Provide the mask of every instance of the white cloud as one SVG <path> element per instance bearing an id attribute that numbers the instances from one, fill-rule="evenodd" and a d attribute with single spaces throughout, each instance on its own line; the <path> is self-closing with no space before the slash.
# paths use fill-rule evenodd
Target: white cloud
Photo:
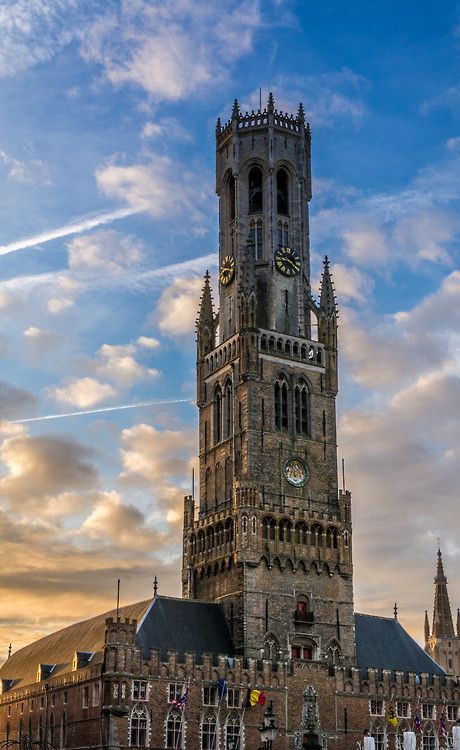
<path id="1" fill-rule="evenodd" d="M 98 376 L 108 380 L 122 387 L 129 387 L 137 381 L 149 378 L 157 377 L 160 373 L 156 369 L 143 367 L 133 356 L 136 352 L 136 347 L 134 344 L 122 345 L 111 345 L 105 344 L 99 349 L 97 358 L 94 365 Z"/>
<path id="2" fill-rule="evenodd" d="M 193 138 L 191 134 L 176 118 L 170 117 L 164 117 L 157 121 L 158 122 L 149 121 L 144 124 L 141 135 L 143 139 L 151 139 L 160 138 L 187 142 L 191 142 Z"/>
<path id="3" fill-rule="evenodd" d="M 48 311 L 53 314 L 58 314 L 64 310 L 68 308 L 73 306 L 74 300 L 67 297 L 54 297 L 49 299 L 47 305 Z"/>
<path id="4" fill-rule="evenodd" d="M 82 409 L 90 408 L 106 399 L 114 396 L 116 392 L 112 386 L 107 383 L 103 383 L 95 378 L 89 377 L 72 379 L 66 386 L 60 387 L 53 387 L 48 389 L 48 394 L 61 403 Z"/>
<path id="5" fill-rule="evenodd" d="M 53 333 L 35 326 L 31 326 L 25 330 L 23 334 L 27 341 L 40 351 L 48 351 L 56 345 L 59 341 L 61 337 Z"/>
<path id="6" fill-rule="evenodd" d="M 131 236 L 123 235 L 113 230 L 99 230 L 99 231 L 72 239 L 68 244 L 69 266 L 72 271 L 93 271 L 98 270 L 110 273 L 120 273 L 126 268 L 135 267 L 141 261 L 143 254 L 143 245 L 138 239 Z"/>
<path id="7" fill-rule="evenodd" d="M 137 3 L 123 3 L 119 16 L 109 14 L 95 22 L 85 37 L 82 52 L 85 59 L 101 64 L 109 81 L 115 85 L 131 84 L 139 87 L 157 100 L 177 100 L 187 97 L 202 89 L 227 79 L 230 64 L 251 50 L 253 35 L 261 24 L 259 3 L 254 0 L 245 3 L 225 0 L 217 5 L 211 2 L 196 3 L 191 0 L 180 0 L 174 3 L 138 0 Z"/>
<path id="8" fill-rule="evenodd" d="M 137 339 L 137 344 L 142 347 L 149 349 L 153 349 L 157 348 L 160 344 L 160 342 L 155 338 L 143 336 L 142 336 Z"/>
<path id="9" fill-rule="evenodd" d="M 36 159 L 25 162 L 17 159 L 0 150 L 0 163 L 3 162 L 8 169 L 8 179 L 27 184 L 51 185 L 51 182 L 48 176 L 48 170 L 43 161 Z"/>
<path id="10" fill-rule="evenodd" d="M 179 277 L 174 280 L 171 285 L 164 290 L 159 300 L 154 316 L 161 331 L 169 336 L 182 336 L 191 334 L 194 329 L 195 321 L 198 310 L 200 294 L 203 284 L 202 277 Z"/>

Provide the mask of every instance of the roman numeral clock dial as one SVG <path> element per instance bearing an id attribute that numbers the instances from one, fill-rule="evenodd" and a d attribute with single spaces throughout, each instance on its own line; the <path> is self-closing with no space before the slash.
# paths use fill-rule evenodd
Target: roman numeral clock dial
<path id="1" fill-rule="evenodd" d="M 220 283 L 225 286 L 229 284 L 232 280 L 234 276 L 235 270 L 235 260 L 233 256 L 225 256 L 221 264 L 219 276 Z"/>
<path id="2" fill-rule="evenodd" d="M 278 248 L 274 258 L 276 267 L 279 272 L 288 277 L 292 277 L 300 272 L 301 264 L 301 260 L 298 253 L 290 247 L 285 246 Z"/>

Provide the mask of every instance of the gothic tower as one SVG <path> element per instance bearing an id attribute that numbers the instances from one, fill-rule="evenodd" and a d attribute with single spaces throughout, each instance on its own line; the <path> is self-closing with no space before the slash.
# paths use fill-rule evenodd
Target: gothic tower
<path id="1" fill-rule="evenodd" d="M 457 633 L 455 633 L 447 587 L 447 579 L 444 573 L 441 551 L 438 547 L 436 575 L 434 579 L 435 587 L 432 627 L 430 631 L 427 612 L 425 612 L 425 650 L 448 674 L 460 679 L 460 611 L 457 609 Z"/>
<path id="2" fill-rule="evenodd" d="M 222 602 L 237 650 L 251 657 L 315 659 L 347 664 L 354 659 L 351 494 L 338 491 L 335 400 L 337 392 L 337 310 L 327 257 L 324 263 L 319 304 L 311 296 L 308 209 L 311 192 L 310 132 L 301 104 L 296 117 L 277 111 L 271 94 L 266 110 L 242 114 L 236 100 L 229 123 L 216 127 L 216 191 L 219 198 L 220 233 L 218 310 L 214 311 L 209 277 L 206 273 L 197 326 L 197 400 L 200 422 L 200 500 L 195 511 L 193 499 L 185 498 L 183 553 L 183 596 Z"/>

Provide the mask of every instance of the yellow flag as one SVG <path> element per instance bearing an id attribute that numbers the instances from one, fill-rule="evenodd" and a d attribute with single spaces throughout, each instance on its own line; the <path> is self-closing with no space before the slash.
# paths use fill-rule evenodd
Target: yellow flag
<path id="1" fill-rule="evenodd" d="M 396 727 L 398 722 L 393 703 L 390 703 L 388 708 L 387 717 L 387 721 L 394 727 Z"/>

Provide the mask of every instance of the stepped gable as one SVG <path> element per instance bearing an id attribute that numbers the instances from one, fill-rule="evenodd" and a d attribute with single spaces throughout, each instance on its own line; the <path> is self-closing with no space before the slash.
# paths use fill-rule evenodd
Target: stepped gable
<path id="1" fill-rule="evenodd" d="M 136 636 L 136 645 L 144 650 L 144 658 L 148 660 L 150 648 L 160 650 L 160 659 L 167 660 L 167 651 L 173 651 L 178 653 L 179 660 L 183 660 L 185 652 L 194 652 L 197 660 L 201 660 L 203 654 L 222 655 L 234 655 L 234 648 L 221 605 L 216 603 L 161 596 L 156 596 L 144 618 L 139 624 Z"/>
<path id="2" fill-rule="evenodd" d="M 14 653 L 0 668 L 0 679 L 14 680 L 14 687 L 29 685 L 35 683 L 39 664 L 55 665 L 50 676 L 66 673 L 72 671 L 72 663 L 75 652 L 95 653 L 90 662 L 95 663 L 101 661 L 105 640 L 106 618 L 116 618 L 117 613 L 115 609 L 89 619 L 76 623 L 42 638 L 26 646 Z M 120 607 L 118 613 L 120 619 L 141 620 L 151 603 L 150 599 L 146 601 Z"/>
<path id="3" fill-rule="evenodd" d="M 374 669 L 394 670 L 419 674 L 424 673 L 433 675 L 446 676 L 444 670 L 434 661 L 427 654 L 406 631 L 395 618 L 387 618 L 362 614 L 355 614 L 355 629 L 357 665 L 361 670 Z"/>

